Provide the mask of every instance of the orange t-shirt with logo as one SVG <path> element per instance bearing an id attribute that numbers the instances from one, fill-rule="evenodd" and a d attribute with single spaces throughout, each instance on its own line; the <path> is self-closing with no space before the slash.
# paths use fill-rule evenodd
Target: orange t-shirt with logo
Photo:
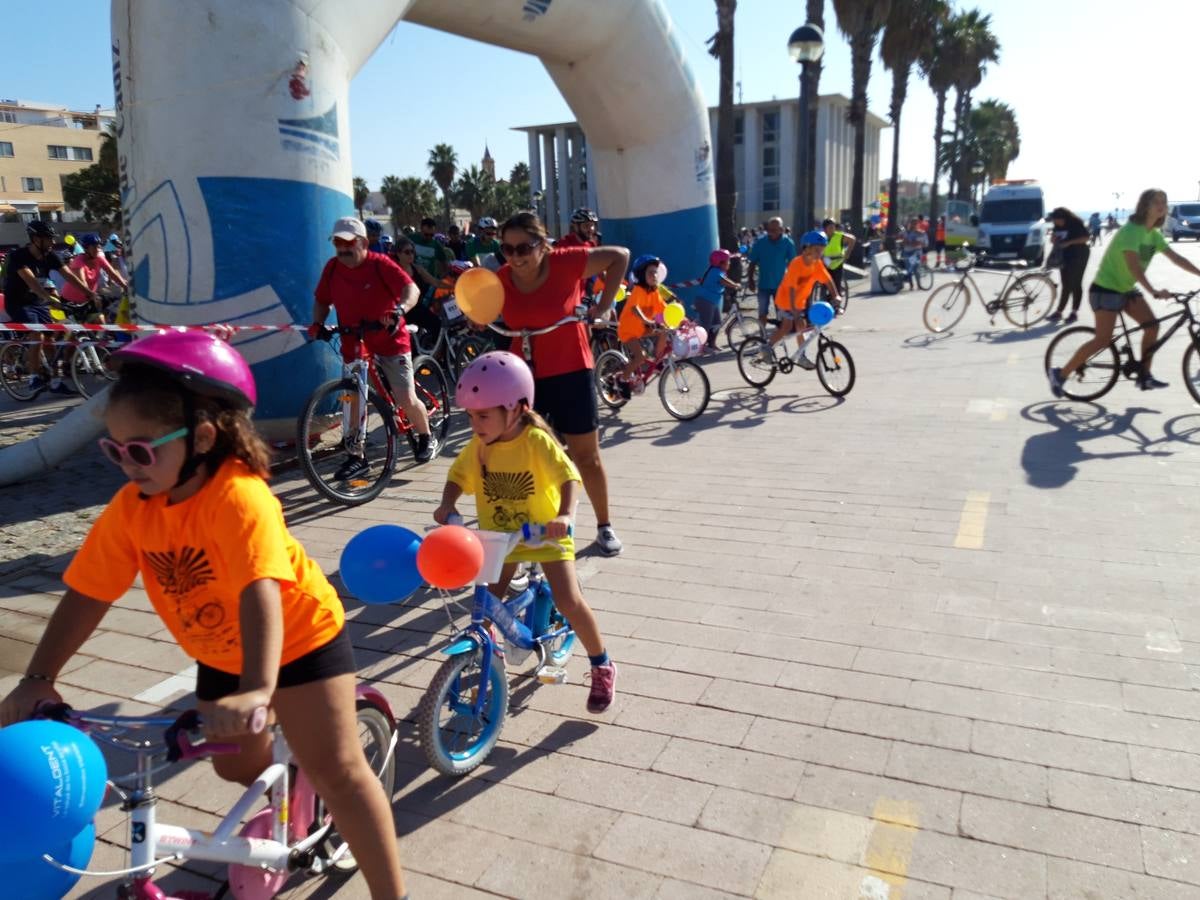
<path id="1" fill-rule="evenodd" d="M 633 310 L 638 308 L 647 319 L 654 321 L 656 316 L 661 315 L 665 308 L 665 302 L 661 293 L 656 289 L 635 285 L 629 294 L 618 320 L 618 337 L 622 342 L 638 340 L 648 332 L 648 328 Z"/>
<path id="2" fill-rule="evenodd" d="M 795 288 L 795 309 L 802 310 L 806 308 L 810 296 L 817 283 L 821 282 L 834 289 L 833 279 L 820 257 L 810 263 L 801 254 L 791 260 L 776 292 L 774 300 L 777 309 L 793 311 L 790 289 Z"/>
<path id="3" fill-rule="evenodd" d="M 241 592 L 254 581 L 267 578 L 280 582 L 282 596 L 283 640 L 281 666 L 327 644 L 342 630 L 345 617 L 343 605 L 324 574 L 287 530 L 280 503 L 264 480 L 250 472 L 242 461 L 230 457 L 193 497 L 168 506 L 166 493 L 144 498 L 132 482 L 121 488 L 94 525 L 63 576 L 66 585 L 85 595 L 108 604 L 120 599 L 140 573 L 152 605 L 183 650 L 193 658 L 228 674 L 240 674 L 244 660 L 239 615 Z"/>

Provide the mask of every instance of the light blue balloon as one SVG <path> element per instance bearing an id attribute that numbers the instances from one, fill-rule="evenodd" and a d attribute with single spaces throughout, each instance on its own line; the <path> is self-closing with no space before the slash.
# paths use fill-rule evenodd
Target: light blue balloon
<path id="1" fill-rule="evenodd" d="M 835 311 L 832 305 L 825 301 L 818 301 L 811 304 L 808 310 L 807 316 L 810 324 L 819 327 L 829 324 L 835 318 Z"/>
<path id="2" fill-rule="evenodd" d="M 4 863 L 4 895 L 25 900 L 57 900 L 69 892 L 81 876 L 58 869 L 39 857 Z M 95 826 L 89 824 L 68 843 L 48 852 L 51 857 L 61 863 L 80 869 L 86 869 L 93 853 L 95 841 Z"/>
<path id="3" fill-rule="evenodd" d="M 0 729 L 0 780 L 8 813 L 0 817 L 0 864 L 12 859 L 26 859 L 63 848 L 91 822 L 101 805 L 106 790 L 107 764 L 98 747 L 86 734 L 67 724 L 45 720 L 30 720 Z"/>
<path id="4" fill-rule="evenodd" d="M 394 525 L 377 525 L 366 529 L 353 537 L 343 550 L 340 560 L 340 571 L 343 583 L 352 594 L 363 603 L 373 605 L 394 603 L 406 598 L 424 583 L 416 565 L 416 555 L 421 543 L 421 537 L 408 529 Z"/>

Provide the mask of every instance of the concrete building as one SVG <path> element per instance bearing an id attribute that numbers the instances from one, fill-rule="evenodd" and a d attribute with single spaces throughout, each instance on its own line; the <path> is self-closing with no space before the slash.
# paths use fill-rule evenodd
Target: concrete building
<path id="1" fill-rule="evenodd" d="M 102 136 L 108 124 L 114 121 L 114 110 L 97 107 L 91 111 L 75 111 L 64 107 L 0 98 L 0 216 L 16 215 L 26 221 L 35 217 L 62 220 L 65 212 L 60 179 L 91 165 L 98 159 Z"/>
<path id="2" fill-rule="evenodd" d="M 738 195 L 737 218 L 739 225 L 753 225 L 775 215 L 793 226 L 795 190 L 798 98 L 737 104 L 734 108 L 734 168 Z M 585 205 L 604 215 L 603 201 L 588 178 L 588 154 L 586 138 L 577 122 L 516 127 L 527 135 L 532 194 L 551 234 L 565 234 L 571 210 Z M 852 190 L 854 131 L 846 119 L 850 100 L 841 94 L 825 94 L 817 100 L 817 129 L 815 215 L 818 219 L 829 216 L 840 218 L 850 205 Z M 881 131 L 889 125 L 885 119 L 868 112 L 865 137 L 864 202 L 874 201 L 873 190 L 881 175 Z M 717 135 L 717 108 L 709 109 L 712 146 Z"/>

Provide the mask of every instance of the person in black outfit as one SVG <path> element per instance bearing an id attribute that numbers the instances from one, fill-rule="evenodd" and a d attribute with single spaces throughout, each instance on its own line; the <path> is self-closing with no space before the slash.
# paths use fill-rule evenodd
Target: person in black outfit
<path id="1" fill-rule="evenodd" d="M 1086 225 L 1077 215 L 1062 206 L 1051 211 L 1050 218 L 1054 227 L 1053 240 L 1055 248 L 1061 252 L 1061 268 L 1062 290 L 1057 309 L 1047 317 L 1048 321 L 1059 322 L 1069 299 L 1073 298 L 1070 312 L 1063 322 L 1068 325 L 1076 321 L 1083 294 L 1083 278 L 1090 254 L 1089 246 L 1090 234 Z"/>

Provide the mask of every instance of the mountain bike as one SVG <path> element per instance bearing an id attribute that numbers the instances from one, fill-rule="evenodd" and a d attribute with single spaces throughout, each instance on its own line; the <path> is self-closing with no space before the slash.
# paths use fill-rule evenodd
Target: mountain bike
<path id="1" fill-rule="evenodd" d="M 1054 306 L 1058 288 L 1052 278 L 1041 272 L 1029 272 L 1017 275 L 1023 264 L 1013 264 L 1007 267 L 1004 282 L 993 300 L 985 301 L 981 289 L 970 273 L 985 258 L 985 254 L 972 252 L 964 246 L 964 254 L 954 265 L 961 274 L 956 281 L 941 286 L 930 295 L 924 307 L 923 318 L 926 328 L 933 333 L 942 333 L 954 327 L 964 316 L 972 298 L 971 288 L 995 324 L 995 316 L 1001 312 L 1017 328 L 1028 329 L 1043 319 Z"/>
<path id="2" fill-rule="evenodd" d="M 629 384 L 630 393 L 640 394 L 655 378 L 659 378 L 659 396 L 664 409 L 673 417 L 682 421 L 693 420 L 702 414 L 707 407 L 711 394 L 711 387 L 707 376 L 702 368 L 686 356 L 700 350 L 698 338 L 682 329 L 663 329 L 671 333 L 661 353 L 657 353 L 652 344 L 646 343 L 646 358 L 635 371 Z M 623 349 L 606 351 L 596 361 L 594 376 L 599 399 L 610 409 L 619 409 L 629 401 L 631 395 L 622 390 L 619 374 L 629 362 L 628 354 Z M 643 342 L 651 342 L 655 338 L 647 337 Z"/>
<path id="3" fill-rule="evenodd" d="M 319 493 L 335 502 L 349 506 L 363 504 L 377 497 L 388 483 L 397 463 L 397 438 L 403 434 L 416 454 L 417 437 L 402 407 L 395 402 L 391 388 L 363 339 L 367 332 L 384 328 L 378 322 L 365 322 L 323 329 L 319 339 L 329 340 L 336 335 L 357 335 L 358 359 L 347 365 L 342 377 L 324 383 L 311 394 L 299 418 L 297 434 L 297 457 L 308 480 Z M 415 393 L 428 412 L 431 436 L 441 448 L 448 433 L 451 409 L 446 377 L 437 362 L 428 356 L 416 356 L 412 361 Z M 367 471 L 350 478 L 338 478 L 338 472 L 348 453 L 365 458 Z"/>
<path id="4" fill-rule="evenodd" d="M 452 296 L 439 300 L 440 308 L 437 314 L 442 322 L 435 339 L 430 340 L 426 331 L 421 329 L 413 334 L 414 350 L 439 362 L 452 381 L 456 381 L 464 368 L 478 356 L 492 349 L 489 341 L 480 334 L 471 330 L 465 317 Z"/>
<path id="5" fill-rule="evenodd" d="M 737 352 L 738 369 L 744 380 L 752 386 L 762 388 L 769 384 L 779 372 L 786 374 L 798 367 L 806 368 L 799 363 L 809 347 L 816 343 L 816 357 L 811 363 L 823 388 L 834 397 L 845 397 L 852 389 L 856 380 L 856 371 L 852 357 L 845 346 L 826 337 L 823 328 L 814 328 L 804 341 L 800 342 L 794 353 L 788 353 L 785 347 L 790 335 L 779 342 L 784 352 L 781 357 L 772 347 L 769 357 L 762 354 L 767 341 L 759 337 L 750 337 L 740 345 Z M 771 320 L 771 324 L 778 326 L 780 320 Z"/>
<path id="6" fill-rule="evenodd" d="M 418 704 L 417 721 L 420 744 L 429 764 L 443 775 L 462 776 L 479 766 L 495 747 L 508 712 L 509 687 L 506 675 L 506 654 L 515 663 L 517 654 L 537 653 L 536 679 L 545 684 L 562 684 L 567 679 L 564 667 L 574 648 L 576 636 L 567 619 L 556 609 L 550 588 L 539 568 L 531 571 L 529 587 L 508 601 L 501 600 L 489 591 L 488 584 L 498 581 L 505 558 L 520 544 L 533 547 L 545 534 L 544 526 L 525 524 L 516 532 L 476 531 L 484 549 L 484 564 L 475 581 L 469 625 L 452 636 L 450 644 L 440 651 L 446 657 Z M 502 631 L 507 650 L 501 649 L 486 621 Z M 440 593 L 452 626 L 454 618 L 447 591 Z"/>
<path id="7" fill-rule="evenodd" d="M 126 900 L 168 900 L 168 895 L 153 882 L 154 870 L 166 862 L 190 860 L 228 864 L 228 882 L 211 899 L 224 896 L 227 887 L 236 900 L 270 900 L 299 869 L 313 875 L 351 873 L 357 866 L 326 807 L 302 771 L 293 765 L 291 753 L 280 727 L 272 725 L 272 761 L 211 832 L 160 822 L 156 815 L 155 776 L 182 762 L 239 752 L 239 745 L 192 741 L 203 725 L 194 709 L 176 718 L 98 715 L 59 704 L 40 708 L 37 714 L 78 727 L 97 741 L 136 757 L 134 773 L 108 782 L 129 817 L 129 867 L 107 871 L 80 870 L 52 860 L 48 864 L 77 875 L 124 879 L 117 895 Z M 394 716 L 386 699 L 374 687 L 357 687 L 357 723 L 364 751 L 389 800 L 394 790 L 394 754 L 398 739 Z M 207 900 L 209 895 L 191 890 L 177 895 L 188 900 Z M 259 710 L 258 731 L 265 727 L 266 709 Z M 251 815 L 253 809 L 265 795 L 268 805 Z"/>
<path id="8" fill-rule="evenodd" d="M 77 393 L 86 399 L 108 386 L 117 376 L 108 368 L 109 342 L 107 338 L 94 338 L 89 335 L 75 336 L 51 342 L 37 340 L 37 336 L 13 332 L 14 339 L 0 346 L 0 387 L 14 399 L 23 402 L 30 401 L 49 388 L 54 378 L 70 379 Z M 93 310 L 92 305 L 62 303 L 61 307 L 72 320 L 81 321 Z M 29 364 L 30 348 L 41 343 L 40 365 L 34 367 Z"/>
<path id="9" fill-rule="evenodd" d="M 1108 344 L 1098 350 L 1067 378 L 1062 388 L 1065 396 L 1078 400 L 1094 400 L 1109 392 L 1115 385 L 1120 375 L 1135 380 L 1141 373 L 1141 363 L 1134 350 L 1133 336 L 1146 329 L 1142 324 L 1130 329 L 1122 313 L 1118 318 L 1121 330 Z M 1180 304 L 1180 309 L 1152 320 L 1156 324 L 1175 322 L 1150 346 L 1151 353 L 1155 353 L 1186 323 L 1190 340 L 1182 359 L 1182 372 L 1185 386 L 1193 399 L 1200 404 L 1200 323 L 1190 305 L 1200 292 L 1174 293 L 1171 299 Z M 1078 348 L 1093 339 L 1096 330 L 1090 326 L 1072 326 L 1058 333 L 1047 347 L 1043 365 L 1048 374 L 1051 369 L 1062 368 L 1071 359 Z"/>

